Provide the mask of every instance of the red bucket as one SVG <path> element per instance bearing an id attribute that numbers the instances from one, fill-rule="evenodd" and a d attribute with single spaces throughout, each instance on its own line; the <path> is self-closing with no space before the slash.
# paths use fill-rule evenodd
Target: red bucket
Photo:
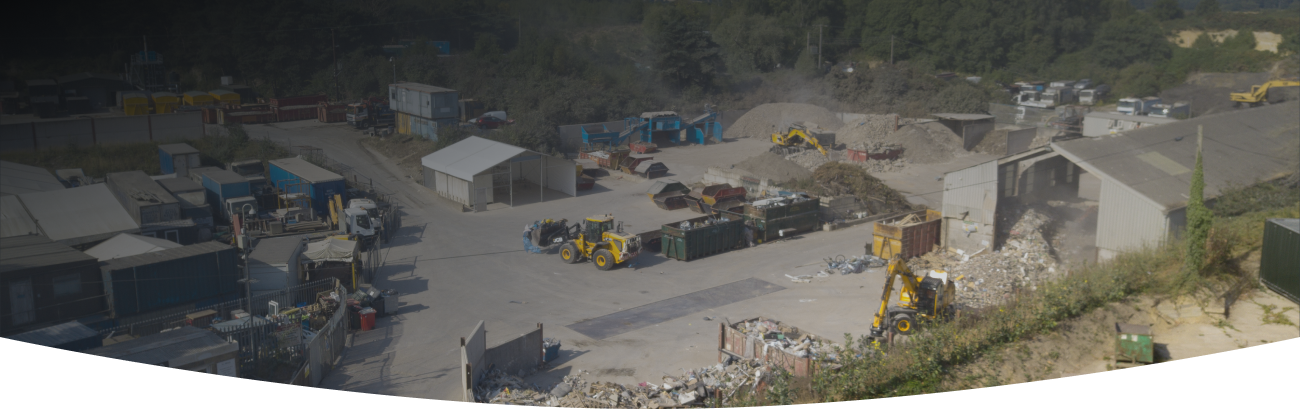
<path id="1" fill-rule="evenodd" d="M 368 307 L 363 309 L 359 312 L 360 316 L 360 329 L 363 331 L 368 331 L 374 329 L 375 323 L 376 311 L 372 308 Z"/>

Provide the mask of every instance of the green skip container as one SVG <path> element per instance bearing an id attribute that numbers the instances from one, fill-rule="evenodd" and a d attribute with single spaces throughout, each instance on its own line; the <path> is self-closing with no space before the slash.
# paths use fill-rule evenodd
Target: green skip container
<path id="1" fill-rule="evenodd" d="M 1118 368 L 1122 365 L 1133 366 L 1154 363 L 1154 347 L 1150 326 L 1143 325 L 1120 323 L 1116 323 L 1115 328 L 1117 334 L 1115 356 L 1113 360 L 1113 367 Z"/>
<path id="2" fill-rule="evenodd" d="M 723 213 L 713 217 L 717 223 L 706 226 L 682 229 L 681 225 L 685 222 L 695 227 L 709 218 L 699 217 L 680 222 L 666 224 L 662 226 L 661 253 L 666 257 L 683 261 L 689 261 L 712 255 L 721 253 L 745 246 L 746 242 L 744 236 L 744 219 L 740 215 Z"/>

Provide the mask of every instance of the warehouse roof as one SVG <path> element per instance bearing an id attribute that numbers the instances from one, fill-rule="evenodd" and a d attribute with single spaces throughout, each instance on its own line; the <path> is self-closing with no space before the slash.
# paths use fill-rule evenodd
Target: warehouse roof
<path id="1" fill-rule="evenodd" d="M 427 93 L 435 93 L 456 92 L 455 90 L 429 85 L 417 83 L 404 82 L 395 84 L 396 87 Z"/>
<path id="2" fill-rule="evenodd" d="M 436 171 L 442 172 L 463 180 L 473 180 L 473 176 L 527 151 L 522 148 L 474 136 L 472 136 L 457 143 L 425 156 L 421 159 L 422 165 Z"/>
<path id="3" fill-rule="evenodd" d="M 306 240 L 306 235 L 296 235 L 290 236 L 258 239 L 254 245 L 252 251 L 249 255 L 250 262 L 258 262 L 271 265 L 296 263 L 296 260 L 291 260 L 303 247 Z"/>
<path id="4" fill-rule="evenodd" d="M 157 263 L 181 259 L 198 255 L 214 253 L 234 248 L 228 245 L 213 241 L 196 244 L 119 258 L 109 260 L 101 263 L 101 268 L 105 271 L 112 271 L 155 264 Z"/>
<path id="5" fill-rule="evenodd" d="M 174 367 L 185 365 L 238 350 L 237 342 L 227 340 L 217 333 L 191 326 L 182 326 L 181 328 L 85 351 L 88 354 L 151 365 L 166 365 Z"/>
<path id="6" fill-rule="evenodd" d="M 1085 115 L 1085 118 L 1098 118 L 1114 120 L 1119 120 L 1142 123 L 1161 124 L 1165 124 L 1179 121 L 1178 119 L 1170 118 L 1153 117 L 1142 115 L 1129 115 L 1116 112 L 1091 112 Z"/>
<path id="7" fill-rule="evenodd" d="M 1272 219 L 1268 219 L 1268 221 L 1283 227 L 1296 233 L 1300 233 L 1300 219 L 1285 219 L 1276 218 Z"/>
<path id="8" fill-rule="evenodd" d="M 939 118 L 948 120 L 969 121 L 994 119 L 995 117 L 991 115 L 979 114 L 948 113 L 935 113 L 931 115 Z"/>
<path id="9" fill-rule="evenodd" d="M 181 247 L 182 245 L 169 240 L 124 233 L 116 236 L 85 251 L 86 254 L 101 261 L 105 261 L 118 258 L 133 256 L 146 253 Z"/>
<path id="10" fill-rule="evenodd" d="M 195 154 L 200 152 L 198 150 L 190 145 L 183 143 L 179 143 L 177 144 L 173 144 L 159 145 L 159 150 L 167 153 L 173 155 Z"/>
<path id="11" fill-rule="evenodd" d="M 52 174 L 47 169 L 5 161 L 0 161 L 0 196 L 42 191 L 61 190 L 66 187 Z"/>
<path id="12" fill-rule="evenodd" d="M 9 337 L 8 338 L 13 340 L 38 345 L 50 347 L 55 347 L 79 340 L 95 337 L 99 337 L 99 333 L 79 322 L 74 321 L 17 334 Z"/>
<path id="13" fill-rule="evenodd" d="M 1214 197 L 1230 185 L 1243 185 L 1276 178 L 1294 172 L 1300 164 L 1300 118 L 1295 115 L 1300 106 L 1300 102 L 1292 102 L 1204 116 L 1155 127 L 1148 127 L 1095 138 L 1084 138 L 1050 144 L 1054 150 L 1095 175 L 1119 182 L 1167 211 L 1185 207 L 1195 162 L 1198 126 L 1203 126 L 1203 160 L 1206 197 Z"/>
<path id="14" fill-rule="evenodd" d="M 269 161 L 269 164 L 276 166 L 311 183 L 316 183 L 327 182 L 337 180 L 343 180 L 342 176 L 330 171 L 310 163 L 300 157 L 278 159 Z"/>
<path id="15" fill-rule="evenodd" d="M 73 245 L 109 238 L 119 233 L 138 231 L 139 226 L 121 205 L 110 191 L 106 184 L 94 184 L 61 190 L 30 193 L 19 195 L 28 212 L 41 229 L 50 239 Z"/>
<path id="16" fill-rule="evenodd" d="M 18 196 L 0 196 L 0 237 L 5 237 L 20 236 L 32 234 L 41 234 L 39 227 L 32 218 L 25 208 Z"/>
<path id="17" fill-rule="evenodd" d="M 199 174 L 208 178 L 221 185 L 225 185 L 239 183 L 247 182 L 246 178 L 232 171 L 218 168 L 199 168 L 204 170 Z"/>
<path id="18" fill-rule="evenodd" d="M 34 269 L 43 269 L 75 262 L 96 261 L 93 257 L 65 245 L 54 242 L 44 236 L 34 235 L 11 237 L 0 239 L 0 274 L 7 274 L 13 272 Z"/>

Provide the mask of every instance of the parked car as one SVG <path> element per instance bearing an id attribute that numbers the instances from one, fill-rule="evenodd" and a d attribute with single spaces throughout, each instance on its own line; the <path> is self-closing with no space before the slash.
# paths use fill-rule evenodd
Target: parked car
<path id="1" fill-rule="evenodd" d="M 472 122 L 480 129 L 495 129 L 501 126 L 506 125 L 513 124 L 514 120 L 508 120 L 493 116 L 484 115 L 477 118 Z"/>

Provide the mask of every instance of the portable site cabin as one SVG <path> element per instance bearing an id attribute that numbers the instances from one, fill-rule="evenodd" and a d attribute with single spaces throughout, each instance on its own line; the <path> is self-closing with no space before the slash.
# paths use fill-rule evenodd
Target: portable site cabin
<path id="1" fill-rule="evenodd" d="M 419 135 L 427 139 L 437 139 L 438 127 L 456 126 L 459 121 L 459 93 L 454 90 L 429 85 L 414 83 L 389 84 L 389 105 L 396 113 L 396 125 L 398 133 Z"/>
<path id="2" fill-rule="evenodd" d="M 145 94 L 141 92 L 125 92 L 122 96 L 122 107 L 124 114 L 128 116 L 149 115 L 149 97 Z"/>
<path id="3" fill-rule="evenodd" d="M 190 168 L 199 168 L 200 162 L 199 151 L 190 145 L 183 143 L 169 144 L 159 146 L 160 169 L 163 174 L 170 174 L 174 173 L 180 177 L 188 177 Z"/>
<path id="4" fill-rule="evenodd" d="M 196 224 L 213 225 L 213 214 L 207 198 L 207 190 L 199 183 L 187 178 L 167 178 L 156 180 L 160 185 L 178 199 L 181 207 L 181 218 L 186 219 L 192 219 Z"/>
<path id="5" fill-rule="evenodd" d="M 184 93 L 182 98 L 185 105 L 192 106 L 203 106 L 215 104 L 215 99 L 211 94 L 200 91 L 189 91 Z"/>
<path id="6" fill-rule="evenodd" d="M 238 249 L 218 242 L 206 242 L 197 244 L 109 260 L 99 264 L 111 317 L 118 318 L 183 305 L 194 305 L 199 302 L 217 300 L 235 295 L 241 287 L 237 282 L 242 276 L 238 263 Z"/>
<path id="7" fill-rule="evenodd" d="M 249 182 L 243 177 L 233 172 L 227 170 L 214 168 L 209 170 L 204 170 L 201 174 L 202 184 L 207 191 L 208 202 L 215 206 L 214 214 L 219 214 L 223 216 L 223 220 L 229 221 L 229 209 L 225 209 L 225 204 L 228 199 L 251 196 L 251 188 Z"/>
<path id="8" fill-rule="evenodd" d="M 106 177 L 108 187 L 112 190 L 119 203 L 126 209 L 136 223 L 141 224 L 171 221 L 180 219 L 180 205 L 178 200 L 169 192 L 142 171 L 136 171 L 109 173 Z"/>
<path id="9" fill-rule="evenodd" d="M 180 97 L 173 93 L 167 92 L 155 92 L 151 95 L 154 105 L 154 112 L 158 114 L 174 113 L 180 102 Z"/>
<path id="10" fill-rule="evenodd" d="M 250 284 L 250 288 L 254 296 L 282 291 L 299 284 L 299 257 L 306 246 L 307 235 L 296 235 L 292 236 L 259 239 L 254 243 L 253 248 L 248 257 L 248 273 L 255 281 Z"/>
<path id="11" fill-rule="evenodd" d="M 239 106 L 241 103 L 241 98 L 240 94 L 227 90 L 219 89 L 210 91 L 209 93 L 213 98 L 215 103 L 221 105 L 230 105 Z"/>
<path id="12" fill-rule="evenodd" d="M 336 195 L 343 195 L 347 189 L 346 182 L 342 176 L 308 162 L 298 157 L 270 160 L 268 173 L 270 181 L 280 192 L 290 194 L 299 193 L 309 195 L 313 211 L 323 215 L 328 212 L 328 202 Z"/>

